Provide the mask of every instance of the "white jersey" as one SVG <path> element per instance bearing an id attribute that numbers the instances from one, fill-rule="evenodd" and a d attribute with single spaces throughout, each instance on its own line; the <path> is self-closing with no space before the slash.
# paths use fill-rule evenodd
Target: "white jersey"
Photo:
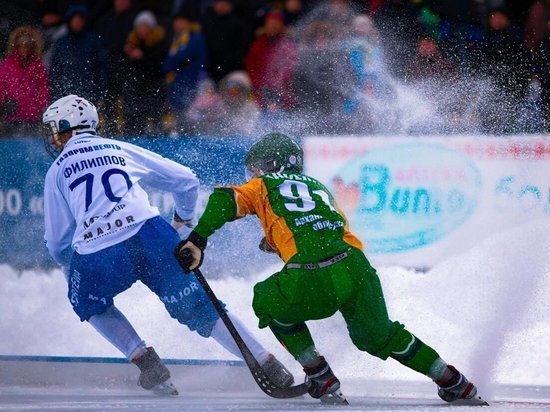
<path id="1" fill-rule="evenodd" d="M 131 144 L 84 133 L 72 137 L 65 146 L 63 151 L 48 171 L 45 179 L 44 200 L 45 228 L 45 241 L 50 253 L 59 264 L 67 264 L 65 254 L 72 248 L 80 254 L 90 254 L 128 239 L 138 231 L 146 220 L 159 215 L 158 209 L 150 204 L 147 194 L 139 184 L 143 182 L 158 189 L 172 192 L 177 213 L 183 219 L 193 219 L 198 194 L 199 182 L 191 169 L 152 152 Z"/>

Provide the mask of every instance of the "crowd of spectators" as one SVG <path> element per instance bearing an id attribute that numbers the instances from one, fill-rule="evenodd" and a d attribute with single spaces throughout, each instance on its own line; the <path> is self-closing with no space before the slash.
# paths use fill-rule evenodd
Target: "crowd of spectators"
<path id="1" fill-rule="evenodd" d="M 178 0 L 164 1 L 130 0 L 32 0 L 0 1 L 0 136 L 36 136 L 42 111 L 53 100 L 67 94 L 77 94 L 101 106 L 103 134 L 116 137 L 131 136 L 250 135 L 273 127 L 294 134 L 432 134 L 473 133 L 503 134 L 550 131 L 550 0 Z"/>

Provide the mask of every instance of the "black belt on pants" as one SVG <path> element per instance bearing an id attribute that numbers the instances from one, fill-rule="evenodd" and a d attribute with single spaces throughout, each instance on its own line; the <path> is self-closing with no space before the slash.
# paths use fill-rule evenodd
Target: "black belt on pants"
<path id="1" fill-rule="evenodd" d="M 285 266 L 289 269 L 304 269 L 311 270 L 323 268 L 330 266 L 345 259 L 351 254 L 347 251 L 336 255 L 328 259 L 319 262 L 307 263 L 289 263 Z"/>

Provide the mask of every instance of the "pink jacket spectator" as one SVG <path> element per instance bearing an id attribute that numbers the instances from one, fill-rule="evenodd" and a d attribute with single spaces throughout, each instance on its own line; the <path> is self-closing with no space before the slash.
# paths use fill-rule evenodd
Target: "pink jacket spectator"
<path id="1" fill-rule="evenodd" d="M 253 91 L 257 102 L 262 110 L 272 112 L 292 108 L 295 103 L 295 97 L 291 86 L 294 72 L 296 57 L 296 46 L 293 40 L 286 35 L 282 13 L 278 11 L 271 11 L 266 16 L 262 34 L 257 37 L 252 44 L 245 59 L 245 67 L 252 83 Z"/>
<path id="2" fill-rule="evenodd" d="M 6 57 L 0 63 L 0 114 L 2 122 L 31 122 L 40 121 L 42 113 L 49 103 L 49 95 L 47 71 L 41 59 L 42 45 L 39 31 L 29 26 L 22 26 L 17 28 L 11 33 L 9 38 Z"/>

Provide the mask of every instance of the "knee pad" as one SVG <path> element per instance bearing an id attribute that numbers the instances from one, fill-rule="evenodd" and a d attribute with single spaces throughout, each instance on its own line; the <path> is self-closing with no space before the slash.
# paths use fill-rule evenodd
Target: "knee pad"
<path id="1" fill-rule="evenodd" d="M 102 314 L 106 310 L 113 305 L 113 298 L 109 296 L 107 297 L 101 297 L 95 296 L 88 292 L 87 297 L 85 292 L 78 290 L 78 282 L 74 280 L 76 278 L 72 277 L 69 280 L 68 298 L 74 311 L 79 317 L 82 322 L 87 321 L 93 316 Z"/>
<path id="2" fill-rule="evenodd" d="M 165 306 L 171 317 L 175 319 L 180 323 L 187 326 L 192 331 L 196 331 L 201 337 L 209 337 L 219 317 L 219 315 L 214 306 L 206 296 L 205 299 L 200 299 L 186 300 L 169 303 L 165 302 Z M 225 304 L 220 302 L 224 308 L 225 308 Z"/>
<path id="3" fill-rule="evenodd" d="M 351 336 L 354 343 L 359 349 L 364 351 L 385 361 L 394 351 L 401 351 L 407 344 L 403 345 L 403 342 L 409 342 L 412 335 L 407 331 L 405 329 L 404 325 L 396 321 L 390 324 L 388 332 L 385 337 L 381 335 L 378 339 L 373 339 L 372 336 L 361 339 Z"/>
<path id="4" fill-rule="evenodd" d="M 269 325 L 270 328 L 279 342 L 298 360 L 301 356 L 303 361 L 305 358 L 308 362 L 313 359 L 309 359 L 310 355 L 314 358 L 308 350 L 310 347 L 315 352 L 315 346 L 309 330 L 304 322 L 296 323 L 284 323 L 274 319 Z"/>
<path id="5" fill-rule="evenodd" d="M 405 329 L 402 329 L 400 333 L 396 336 L 392 343 L 391 352 L 389 355 L 401 363 L 406 363 L 413 359 L 419 351 L 423 344 L 421 340 Z"/>
<path id="6" fill-rule="evenodd" d="M 292 335 L 300 332 L 307 329 L 307 328 L 304 322 L 298 323 L 284 323 L 273 319 L 269 326 L 272 331 L 277 334 L 286 335 Z"/>

